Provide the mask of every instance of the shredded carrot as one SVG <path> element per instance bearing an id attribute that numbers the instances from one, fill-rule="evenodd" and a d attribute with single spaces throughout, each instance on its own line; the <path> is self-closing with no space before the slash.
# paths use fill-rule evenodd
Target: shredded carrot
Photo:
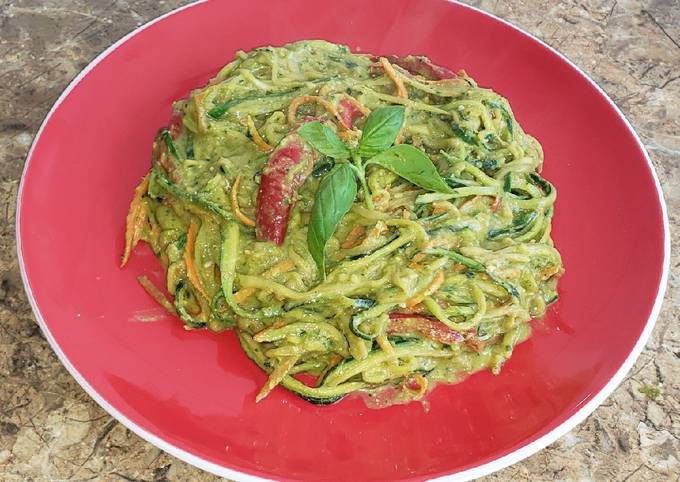
<path id="1" fill-rule="evenodd" d="M 383 68 L 385 73 L 394 83 L 396 87 L 396 93 L 397 97 L 408 98 L 408 94 L 402 80 L 398 76 L 396 72 L 390 63 L 386 58 L 382 57 L 379 60 L 379 61 Z"/>
<path id="2" fill-rule="evenodd" d="M 277 263 L 273 267 L 266 271 L 266 276 L 275 276 L 278 274 L 288 272 L 292 270 L 295 266 L 292 260 L 286 259 Z"/>
<path id="3" fill-rule="evenodd" d="M 492 212 L 496 212 L 501 202 L 501 198 L 500 196 L 496 196 L 494 199 L 493 203 L 491 205 L 491 210 Z"/>
<path id="4" fill-rule="evenodd" d="M 286 259 L 277 263 L 268 270 L 262 273 L 263 276 L 270 277 L 276 276 L 278 274 L 288 272 L 294 269 L 295 266 L 292 260 Z M 248 298 L 256 292 L 256 288 L 249 287 L 245 287 L 234 293 L 234 298 L 238 304 L 242 303 Z"/>
<path id="5" fill-rule="evenodd" d="M 354 247 L 357 243 L 360 238 L 365 232 L 365 227 L 362 225 L 357 225 L 350 231 L 345 239 L 340 246 L 341 248 L 346 249 Z"/>
<path id="6" fill-rule="evenodd" d="M 142 198 L 148 189 L 149 179 L 149 174 L 147 174 L 136 188 L 130 205 L 126 220 L 125 245 L 124 252 L 121 261 L 121 267 L 125 266 L 129 258 L 131 252 L 138 242 L 141 236 L 142 229 L 146 220 L 146 211 L 142 202 Z"/>
<path id="7" fill-rule="evenodd" d="M 440 209 L 442 213 L 443 212 L 447 212 L 451 211 L 456 212 L 457 210 L 456 206 L 452 203 L 449 201 L 438 201 L 440 202 L 433 203 L 433 205 L 436 209 Z M 435 214 L 434 211 L 433 214 Z"/>
<path id="8" fill-rule="evenodd" d="M 315 103 L 320 105 L 330 114 L 337 119 L 342 127 L 346 130 L 351 130 L 350 127 L 346 125 L 335 107 L 328 101 L 318 96 L 305 95 L 294 98 L 289 106 L 287 119 L 289 124 L 294 125 L 296 122 L 297 115 L 297 110 L 301 105 L 309 103 Z"/>
<path id="9" fill-rule="evenodd" d="M 197 290 L 205 299 L 209 299 L 209 296 L 204 287 L 203 287 L 195 267 L 194 260 L 195 242 L 198 228 L 197 224 L 192 220 L 188 231 L 183 258 L 186 266 L 188 279 Z"/>
<path id="10" fill-rule="evenodd" d="M 244 224 L 253 227 L 257 224 L 254 221 L 241 212 L 238 202 L 238 192 L 240 185 L 241 177 L 240 173 L 236 178 L 233 185 L 230 195 L 231 206 L 234 213 L 239 220 Z"/>
<path id="11" fill-rule="evenodd" d="M 140 284 L 149 295 L 167 311 L 171 314 L 176 316 L 177 314 L 175 307 L 172 304 L 166 297 L 159 288 L 157 288 L 149 278 L 143 275 L 137 278 Z"/>
<path id="12" fill-rule="evenodd" d="M 448 211 L 444 208 L 438 205 L 436 205 L 432 211 L 432 215 L 433 215 L 441 214 L 446 212 Z"/>
<path id="13" fill-rule="evenodd" d="M 467 200 L 460 205 L 459 209 L 462 209 L 467 206 L 472 204 L 478 200 L 479 200 L 481 196 L 477 195 L 476 195 L 471 198 Z"/>
<path id="14" fill-rule="evenodd" d="M 253 120 L 249 114 L 247 117 L 247 125 L 249 132 L 255 143 L 258 147 L 258 149 L 264 152 L 269 152 L 273 150 L 273 147 L 264 140 L 258 132 Z"/>
<path id="15" fill-rule="evenodd" d="M 423 267 L 420 263 L 426 256 L 426 254 L 421 252 L 412 257 L 411 261 L 409 262 L 408 266 L 413 269 L 419 269 Z"/>
<path id="16" fill-rule="evenodd" d="M 376 223 L 376 225 L 369 231 L 368 236 L 369 238 L 381 235 L 387 233 L 389 230 L 387 226 L 384 222 L 380 221 Z"/>
<path id="17" fill-rule="evenodd" d="M 423 260 L 426 256 L 426 254 L 424 253 L 419 253 L 414 256 L 413 256 L 412 260 L 418 262 Z"/>
<path id="18" fill-rule="evenodd" d="M 362 113 L 362 115 L 366 117 L 370 114 L 370 110 L 354 97 L 348 94 L 344 94 L 343 98 L 350 102 L 353 105 Z"/>
<path id="19" fill-rule="evenodd" d="M 293 367 L 298 360 L 300 356 L 292 356 L 282 360 L 274 369 L 269 376 L 268 380 L 257 395 L 255 401 L 258 402 L 265 398 L 283 379 Z"/>
<path id="20" fill-rule="evenodd" d="M 425 297 L 429 296 L 439 289 L 443 282 L 444 282 L 445 276 L 443 271 L 439 271 L 434 277 L 430 283 L 420 292 L 416 294 L 405 302 L 405 307 L 410 308 L 422 302 Z"/>

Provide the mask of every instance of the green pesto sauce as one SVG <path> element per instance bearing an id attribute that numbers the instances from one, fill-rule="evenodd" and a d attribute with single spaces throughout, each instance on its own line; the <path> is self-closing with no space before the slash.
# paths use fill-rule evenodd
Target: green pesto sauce
<path id="1" fill-rule="evenodd" d="M 394 67 L 407 89 L 408 99 L 396 98 L 394 83 L 369 56 L 353 54 L 348 48 L 323 41 L 303 41 L 280 47 L 266 47 L 239 53 L 204 87 L 174 104 L 184 127 L 173 142 L 176 158 L 160 136 L 155 142 L 176 167 L 170 174 L 156 157 L 154 173 L 143 201 L 149 211 L 149 225 L 143 236 L 167 268 L 167 289 L 174 295 L 182 286 L 184 310 L 196 321 L 218 331 L 234 325 L 249 356 L 268 372 L 295 356 L 297 361 L 282 383 L 305 398 L 324 401 L 324 394 L 342 392 L 342 388 L 322 386 L 317 392 L 301 389 L 290 374 L 324 375 L 338 364 L 369 360 L 366 367 L 337 386 L 375 393 L 387 387 L 399 389 L 393 403 L 420 397 L 402 386 L 417 373 L 425 377 L 430 388 L 438 382 L 453 383 L 476 371 L 489 368 L 496 374 L 518 344 L 530 335 L 529 319 L 542 316 L 548 304 L 556 299 L 556 282 L 562 271 L 561 257 L 553 246 L 550 231 L 555 191 L 528 176 L 541 170 L 543 154 L 540 144 L 517 124 L 507 100 L 461 73 L 456 80 L 434 82 Z M 348 94 L 370 110 L 397 103 L 407 107 L 401 141 L 424 150 L 452 188 L 469 188 L 472 194 L 448 197 L 428 192 L 379 167 L 369 167 L 367 178 L 376 210 L 367 210 L 361 193 L 326 246 L 328 278 L 323 282 L 307 247 L 307 227 L 320 176 L 310 176 L 298 192 L 282 246 L 256 239 L 254 229 L 239 222 L 228 199 L 237 176 L 242 176 L 237 201 L 244 215 L 254 220 L 260 175 L 269 157 L 254 141 L 246 123 L 249 115 L 265 142 L 274 147 L 294 128 L 287 120 L 290 102 L 301 95 L 319 96 L 336 106 Z M 466 341 L 446 346 L 418 332 L 390 334 L 386 311 L 366 325 L 382 333 L 395 348 L 407 343 L 437 351 L 437 355 L 406 355 L 373 361 L 382 349 L 377 342 L 360 339 L 349 330 L 350 319 L 359 311 L 357 299 L 401 310 L 412 297 L 425 289 L 441 271 L 445 281 L 429 296 L 451 322 L 472 327 L 460 331 Z M 252 294 L 240 302 L 242 309 L 276 316 L 243 317 L 234 312 L 225 301 L 220 280 L 220 261 L 224 250 L 222 230 L 229 223 L 239 223 L 233 290 L 252 289 Z M 191 220 L 198 226 L 193 257 L 202 290 L 189 281 L 183 254 Z M 323 330 L 294 330 L 277 340 L 257 342 L 258 334 L 272 326 L 315 323 Z M 451 250 L 485 266 L 485 273 L 468 268 L 452 259 L 425 254 L 429 246 Z M 328 115 L 318 104 L 307 103 L 300 106 L 296 117 Z M 270 269 L 288 261 L 294 269 L 270 273 Z M 354 229 L 362 231 L 354 243 L 343 243 Z M 354 125 L 359 133 L 366 118 L 359 118 Z M 330 161 L 322 156 L 315 167 Z M 438 315 L 425 308 L 427 316 Z"/>

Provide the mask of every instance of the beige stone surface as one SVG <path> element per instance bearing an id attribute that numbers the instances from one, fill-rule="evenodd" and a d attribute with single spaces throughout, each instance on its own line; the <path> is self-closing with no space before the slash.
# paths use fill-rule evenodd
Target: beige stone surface
<path id="1" fill-rule="evenodd" d="M 140 0 L 0 0 L 0 481 L 94 480 L 163 481 L 218 480 L 176 459 L 137 437 L 98 407 L 65 371 L 40 333 L 23 292 L 14 249 L 14 203 L 25 155 L 41 121 L 66 84 L 97 54 L 136 26 L 185 2 Z M 680 256 L 680 70 L 680 2 L 676 0 L 576 0 L 562 1 L 517 0 L 508 2 L 484 0 L 469 2 L 515 23 L 560 50 L 595 79 L 610 94 L 632 122 L 650 152 L 665 191 L 673 233 L 670 283 L 662 312 L 648 345 L 624 382 L 585 422 L 550 446 L 522 462 L 484 479 L 488 481 L 600 480 L 605 481 L 680 480 Z"/>

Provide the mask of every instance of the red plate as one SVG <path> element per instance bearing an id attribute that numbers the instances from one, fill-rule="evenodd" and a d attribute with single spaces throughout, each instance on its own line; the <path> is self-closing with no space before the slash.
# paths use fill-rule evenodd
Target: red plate
<path id="1" fill-rule="evenodd" d="M 469 7 L 440 0 L 426 2 L 345 0 L 341 2 L 289 1 L 238 0 L 230 2 L 210 1 L 179 10 L 138 29 L 98 57 L 66 90 L 45 120 L 31 150 L 22 180 L 17 215 L 19 257 L 27 290 L 45 335 L 69 371 L 95 400 L 130 429 L 170 453 L 214 473 L 240 480 L 267 478 L 319 480 L 414 480 L 450 474 L 457 480 L 486 474 L 530 455 L 567 432 L 594 410 L 623 378 L 644 345 L 659 310 L 668 271 L 668 225 L 658 181 L 640 141 L 618 109 L 593 82 L 566 59 L 536 39 L 499 20 Z M 151 141 L 158 127 L 168 122 L 171 102 L 204 82 L 238 50 L 317 37 L 347 44 L 359 52 L 423 54 L 452 69 L 463 68 L 483 86 L 491 86 L 509 99 L 523 128 L 541 141 L 546 153 L 545 174 L 559 190 L 553 235 L 567 270 L 560 282 L 561 298 L 528 341 L 519 346 L 499 377 L 483 372 L 458 385 L 437 388 L 429 398 L 429 411 L 417 403 L 380 410 L 367 409 L 361 399 L 349 399 L 328 407 L 316 407 L 280 389 L 256 406 L 253 397 L 266 377 L 243 354 L 233 333 L 186 332 L 178 321 L 165 316 L 137 284 L 136 275 L 162 272 L 148 248 L 137 250 L 126 270 L 118 270 L 126 211 L 133 189 L 149 166 Z"/>

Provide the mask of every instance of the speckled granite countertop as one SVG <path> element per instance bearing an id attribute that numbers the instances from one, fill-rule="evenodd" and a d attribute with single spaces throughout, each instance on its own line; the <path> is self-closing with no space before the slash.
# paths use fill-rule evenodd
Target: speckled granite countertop
<path id="1" fill-rule="evenodd" d="M 139 0 L 0 0 L 0 218 L 0 366 L 0 481 L 54 480 L 209 481 L 218 479 L 175 459 L 137 437 L 107 414 L 92 401 L 63 368 L 39 331 L 22 288 L 15 252 L 14 211 L 16 193 L 26 153 L 43 117 L 70 80 L 102 50 L 140 24 L 186 2 Z M 680 480 L 680 230 L 680 0 L 575 0 L 563 1 L 517 0 L 505 2 L 483 0 L 469 2 L 517 24 L 563 52 L 601 85 L 628 116 L 650 152 L 665 191 L 673 234 L 670 284 L 661 315 L 648 344 L 624 383 L 584 423 L 538 454 L 489 477 L 486 481 L 541 480 Z"/>

